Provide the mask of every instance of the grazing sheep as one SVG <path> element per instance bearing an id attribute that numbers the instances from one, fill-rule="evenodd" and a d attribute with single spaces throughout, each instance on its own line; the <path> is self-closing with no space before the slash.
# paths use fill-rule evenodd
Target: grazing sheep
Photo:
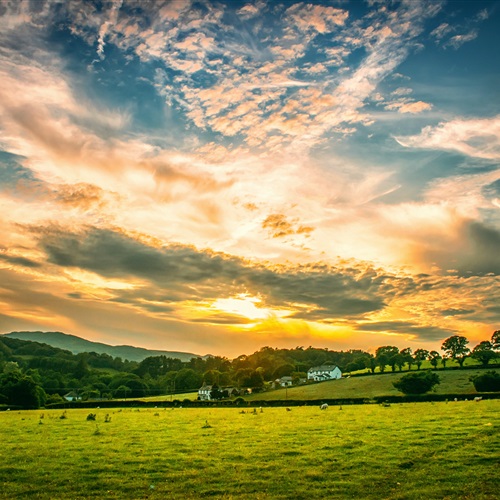
<path id="1" fill-rule="evenodd" d="M 482 397 L 475 397 L 474 400 L 476 402 L 478 402 L 482 400 Z"/>
<path id="2" fill-rule="evenodd" d="M 322 410 L 326 410 L 328 408 L 328 404 L 325 403 L 321 405 L 320 408 Z"/>

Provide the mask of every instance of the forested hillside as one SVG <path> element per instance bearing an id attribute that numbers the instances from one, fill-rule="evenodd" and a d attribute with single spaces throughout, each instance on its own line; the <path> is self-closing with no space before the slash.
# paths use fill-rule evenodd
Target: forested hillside
<path id="1" fill-rule="evenodd" d="M 87 352 L 104 353 L 114 357 L 120 357 L 125 360 L 135 361 L 139 362 L 148 357 L 153 356 L 159 356 L 163 355 L 169 357 L 177 358 L 183 361 L 188 361 L 193 357 L 197 357 L 196 354 L 184 352 L 159 350 L 153 350 L 126 345 L 110 345 L 98 342 L 93 342 L 74 335 L 58 332 L 26 331 L 16 331 L 5 334 L 3 336 L 47 344 L 77 354 Z"/>
<path id="2" fill-rule="evenodd" d="M 242 390 L 251 389 L 254 393 L 272 388 L 272 382 L 284 376 L 290 376 L 294 384 L 304 381 L 308 368 L 321 365 L 337 365 L 344 374 L 362 371 L 382 373 L 390 368 L 392 372 L 407 369 L 420 369 L 424 362 L 435 369 L 439 364 L 443 367 L 453 364 L 461 368 L 468 357 L 473 358 L 476 364 L 486 366 L 498 356 L 500 348 L 500 331 L 495 331 L 490 341 L 483 341 L 471 350 L 467 347 L 468 341 L 465 337 L 453 336 L 444 341 L 442 346 L 443 356 L 437 352 L 418 349 L 414 352 L 408 348 L 400 350 L 394 346 L 383 346 L 377 349 L 374 355 L 360 350 L 332 351 L 325 348 L 299 347 L 292 349 L 279 349 L 265 347 L 250 355 L 242 355 L 232 360 L 220 356 L 194 357 L 187 361 L 165 356 L 151 356 L 139 362 L 129 361 L 103 353 L 88 352 L 76 354 L 41 343 L 21 340 L 6 336 L 0 336 L 0 404 L 27 407 L 39 407 L 48 403 L 61 402 L 63 397 L 70 392 L 79 399 L 95 399 L 130 398 L 180 393 L 197 390 L 203 383 L 223 387 L 234 387 Z"/>

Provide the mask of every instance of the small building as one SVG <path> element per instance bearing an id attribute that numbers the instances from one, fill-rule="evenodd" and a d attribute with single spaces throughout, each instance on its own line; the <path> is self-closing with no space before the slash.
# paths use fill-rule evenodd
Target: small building
<path id="1" fill-rule="evenodd" d="M 280 378 L 275 380 L 275 385 L 278 385 L 282 387 L 291 387 L 293 384 L 292 377 L 290 376 L 284 376 Z"/>
<path id="2" fill-rule="evenodd" d="M 312 367 L 307 371 L 307 376 L 308 380 L 321 381 L 331 380 L 335 379 L 339 379 L 342 377 L 342 373 L 338 367 L 334 365 L 323 365 L 321 366 Z"/>
<path id="3" fill-rule="evenodd" d="M 226 398 L 234 396 L 239 396 L 240 392 L 236 387 L 230 387 L 220 388 L 216 386 L 210 385 L 203 385 L 198 391 L 198 401 L 208 401 L 212 400 L 212 391 L 217 390 L 220 394 L 220 398 Z"/>
<path id="4" fill-rule="evenodd" d="M 206 401 L 211 400 L 211 394 L 213 387 L 212 385 L 203 385 L 198 391 L 198 400 L 202 401 Z"/>
<path id="5" fill-rule="evenodd" d="M 75 391 L 71 391 L 63 396 L 64 400 L 72 402 L 73 401 L 77 401 L 81 400 L 81 398 Z"/>

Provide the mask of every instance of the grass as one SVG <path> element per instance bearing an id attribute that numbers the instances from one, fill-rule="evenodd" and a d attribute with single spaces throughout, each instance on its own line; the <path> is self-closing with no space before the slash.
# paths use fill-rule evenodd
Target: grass
<path id="1" fill-rule="evenodd" d="M 393 382 L 409 372 L 382 373 L 358 377 L 353 377 L 307 385 L 298 386 L 245 396 L 246 400 L 281 400 L 286 399 L 295 400 L 335 399 L 352 398 L 371 398 L 381 396 L 403 395 L 394 387 Z M 436 386 L 432 393 L 439 394 L 459 394 L 472 396 L 477 393 L 469 377 L 474 375 L 484 373 L 484 369 L 468 369 L 466 370 L 445 370 L 437 372 L 440 378 L 440 384 Z"/>
<path id="2" fill-rule="evenodd" d="M 63 419 L 61 410 L 44 410 L 0 413 L 2 456 L 0 464 L 0 498 L 75 499 L 138 499 L 184 499 L 208 497 L 226 499 L 422 499 L 468 499 L 481 500 L 498 498 L 498 437 L 500 429 L 500 401 L 400 404 L 387 407 L 375 405 L 332 407 L 322 412 L 318 407 L 270 408 L 242 413 L 236 408 L 116 410 L 92 409 L 97 421 L 87 421 L 88 410 L 68 410 Z"/>

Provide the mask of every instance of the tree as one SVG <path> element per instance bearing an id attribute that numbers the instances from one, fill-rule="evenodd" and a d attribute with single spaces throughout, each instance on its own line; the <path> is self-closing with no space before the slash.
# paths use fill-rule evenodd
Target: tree
<path id="1" fill-rule="evenodd" d="M 472 351 L 471 356 L 481 362 L 485 368 L 491 360 L 497 356 L 497 353 L 493 350 L 493 346 L 491 342 L 487 341 L 483 341 L 476 345 Z"/>
<path id="2" fill-rule="evenodd" d="M 460 367 L 463 367 L 464 361 L 468 356 L 471 350 L 466 346 L 469 342 L 465 337 L 456 335 L 450 337 L 443 342 L 441 349 L 452 359 L 458 362 Z"/>
<path id="3" fill-rule="evenodd" d="M 397 362 L 397 356 L 399 353 L 399 349 L 394 346 L 382 346 L 377 349 L 375 356 L 379 367 L 381 372 L 385 372 L 385 367 L 388 363 L 390 365 L 393 371 L 395 371 L 395 367 Z"/>
<path id="4" fill-rule="evenodd" d="M 410 371 L 413 364 L 414 359 L 412 353 L 412 349 L 408 347 L 400 351 L 400 353 L 405 363 L 407 363 Z"/>
<path id="5" fill-rule="evenodd" d="M 127 398 L 131 396 L 132 390 L 128 387 L 124 385 L 119 385 L 113 392 L 115 398 L 120 398 L 118 399 Z"/>
<path id="6" fill-rule="evenodd" d="M 429 351 L 428 351 L 424 349 L 417 349 L 414 354 L 414 358 L 417 366 L 417 368 L 419 371 L 424 360 L 426 360 L 429 355 Z"/>
<path id="7" fill-rule="evenodd" d="M 4 373 L 0 378 L 0 393 L 4 395 L 8 404 L 21 406 L 25 408 L 38 408 L 45 405 L 46 395 L 42 387 L 35 382 L 32 377 L 23 374 L 18 370 Z"/>
<path id="8" fill-rule="evenodd" d="M 493 348 L 493 349 L 498 350 L 500 349 L 500 330 L 496 330 L 492 335 L 491 341 Z"/>
<path id="9" fill-rule="evenodd" d="M 440 359 L 441 359 L 441 355 L 436 351 L 435 352 L 434 350 L 429 352 L 428 358 L 430 362 L 434 369 L 437 369 L 437 365 Z"/>
<path id="10" fill-rule="evenodd" d="M 210 393 L 210 399 L 214 400 L 218 400 L 223 399 L 224 395 L 217 384 L 214 384 Z"/>
<path id="11" fill-rule="evenodd" d="M 178 371 L 175 377 L 175 387 L 177 391 L 184 390 L 197 389 L 201 386 L 202 382 L 202 375 L 189 368 L 183 368 L 182 370 Z"/>
<path id="12" fill-rule="evenodd" d="M 251 369 L 247 368 L 242 368 L 236 373 L 235 377 L 240 387 L 249 388 L 259 388 L 263 387 L 264 383 L 261 371 Z"/>
<path id="13" fill-rule="evenodd" d="M 78 379 L 82 379 L 83 378 L 89 374 L 89 369 L 87 359 L 88 354 L 86 353 L 82 353 L 77 355 L 78 360 L 77 364 L 73 373 L 73 376 Z"/>
<path id="14" fill-rule="evenodd" d="M 419 372 L 414 372 L 406 374 L 397 381 L 393 383 L 394 387 L 405 394 L 414 395 L 419 394 L 423 394 L 431 390 L 436 385 L 440 383 L 439 377 L 436 373 L 429 371 L 423 371 Z"/>
<path id="15" fill-rule="evenodd" d="M 470 378 L 474 385 L 476 391 L 481 392 L 500 392 L 500 373 L 493 371 L 488 371 L 480 375 L 477 375 Z"/>
<path id="16" fill-rule="evenodd" d="M 295 367 L 293 364 L 289 363 L 285 363 L 280 365 L 274 370 L 272 377 L 273 379 L 277 379 L 282 377 L 285 376 L 290 376 L 295 370 L 296 372 Z"/>
<path id="17" fill-rule="evenodd" d="M 366 368 L 370 369 L 370 371 L 373 375 L 375 373 L 376 365 L 377 367 L 377 362 L 374 356 L 370 354 L 369 355 L 365 361 Z"/>

